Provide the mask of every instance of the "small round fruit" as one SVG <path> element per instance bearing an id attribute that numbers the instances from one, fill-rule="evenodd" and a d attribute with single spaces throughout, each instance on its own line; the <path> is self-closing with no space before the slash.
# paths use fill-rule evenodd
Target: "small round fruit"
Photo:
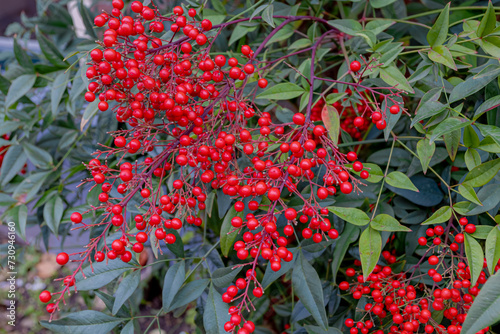
<path id="1" fill-rule="evenodd" d="M 60 265 L 64 265 L 69 262 L 69 257 L 67 253 L 63 252 L 62 252 L 58 254 L 56 258 L 56 262 Z"/>
<path id="2" fill-rule="evenodd" d="M 50 301 L 52 297 L 50 292 L 46 290 L 45 290 L 40 293 L 39 298 L 42 303 L 46 303 Z"/>
<path id="3" fill-rule="evenodd" d="M 350 63 L 350 67 L 351 71 L 356 73 L 357 72 L 361 69 L 361 64 L 360 62 L 355 60 Z"/>

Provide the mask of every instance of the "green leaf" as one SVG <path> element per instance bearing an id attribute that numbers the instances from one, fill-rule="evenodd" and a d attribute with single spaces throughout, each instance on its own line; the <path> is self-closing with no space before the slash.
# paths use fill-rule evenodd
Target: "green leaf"
<path id="1" fill-rule="evenodd" d="M 489 234 L 493 228 L 493 226 L 485 225 L 476 225 L 476 231 L 470 235 L 476 239 L 486 240 Z"/>
<path id="2" fill-rule="evenodd" d="M 429 164 L 435 151 L 435 143 L 430 143 L 429 138 L 425 138 L 417 142 L 417 154 L 419 158 L 420 162 L 422 166 L 423 173 L 426 174 Z"/>
<path id="3" fill-rule="evenodd" d="M 185 261 L 183 260 L 171 266 L 168 270 L 164 278 L 164 283 L 162 293 L 163 309 L 168 310 L 173 302 L 176 295 L 179 291 L 183 284 L 185 279 Z"/>
<path id="4" fill-rule="evenodd" d="M 413 184 L 409 177 L 402 173 L 402 172 L 395 171 L 390 173 L 386 176 L 386 177 L 385 181 L 390 185 L 397 188 L 411 190 L 417 192 L 419 192 L 418 188 Z"/>
<path id="5" fill-rule="evenodd" d="M 366 31 L 370 31 L 374 34 L 377 35 L 379 34 L 391 26 L 396 22 L 388 19 L 376 19 L 370 21 L 366 24 L 365 29 Z M 369 4 L 373 6 L 372 0 Z"/>
<path id="6" fill-rule="evenodd" d="M 59 110 L 58 109 L 60 102 L 68 84 L 69 80 L 70 71 L 63 72 L 58 74 L 53 83 L 51 93 L 51 102 L 52 116 L 55 118 L 58 114 Z"/>
<path id="7" fill-rule="evenodd" d="M 2 165 L 0 171 L 0 175 L 1 185 L 4 186 L 16 176 L 18 172 L 22 169 L 26 162 L 27 158 L 25 154 L 21 145 L 14 145 L 10 146 L 7 152 L 4 157 Z"/>
<path id="8" fill-rule="evenodd" d="M 288 48 L 290 50 L 301 49 L 309 47 L 311 44 L 311 40 L 307 38 L 304 38 L 297 40 L 291 44 Z"/>
<path id="9" fill-rule="evenodd" d="M 374 8 L 381 8 L 389 5 L 395 2 L 397 0 L 370 0 L 369 4 Z"/>
<path id="10" fill-rule="evenodd" d="M 474 114 L 473 119 L 474 120 L 476 120 L 482 115 L 488 111 L 498 107 L 500 106 L 500 96 L 494 96 L 482 103 L 477 109 Z"/>
<path id="11" fill-rule="evenodd" d="M 39 147 L 23 141 L 22 147 L 23 146 L 24 151 L 28 158 L 36 167 L 43 168 L 48 168 L 53 165 L 52 157 L 48 152 L 43 149 Z"/>
<path id="12" fill-rule="evenodd" d="M 429 51 L 428 55 L 429 59 L 435 62 L 440 63 L 456 71 L 457 69 L 455 62 L 452 55 L 450 51 L 447 47 L 442 45 L 437 45 L 439 46 L 435 46 Z"/>
<path id="13" fill-rule="evenodd" d="M 14 104 L 22 97 L 30 91 L 34 84 L 37 78 L 35 74 L 26 74 L 20 76 L 13 80 L 9 88 L 5 101 L 5 107 L 8 109 Z"/>
<path id="14" fill-rule="evenodd" d="M 83 276 L 80 271 L 75 277 L 77 291 L 85 291 L 99 289 L 115 279 L 126 271 L 135 267 L 118 259 L 95 263 L 94 263 L 83 270 Z"/>
<path id="15" fill-rule="evenodd" d="M 116 299 L 112 296 L 99 290 L 96 290 L 95 293 L 104 303 L 109 311 L 111 311 L 113 307 L 115 300 Z M 128 307 L 127 307 L 125 303 L 116 314 L 119 317 L 126 318 L 130 317 L 131 313 Z"/>
<path id="16" fill-rule="evenodd" d="M 441 207 L 437 210 L 427 219 L 423 222 L 422 221 L 421 225 L 435 225 L 440 224 L 447 221 L 451 218 L 452 214 L 452 210 L 450 206 L 445 206 Z"/>
<path id="17" fill-rule="evenodd" d="M 117 289 L 115 295 L 115 299 L 112 310 L 112 315 L 116 315 L 119 310 L 120 310 L 122 306 L 128 299 L 136 290 L 139 285 L 141 272 L 140 270 L 136 270 L 122 280 Z"/>
<path id="18" fill-rule="evenodd" d="M 377 39 L 374 33 L 368 30 L 364 30 L 356 33 L 355 36 L 359 36 L 363 38 L 370 47 L 373 48 L 377 41 Z"/>
<path id="19" fill-rule="evenodd" d="M 466 183 L 462 184 L 460 184 L 458 188 L 460 194 L 465 198 L 473 203 L 477 204 L 482 206 L 483 205 L 477 196 L 476 192 L 472 186 Z"/>
<path id="20" fill-rule="evenodd" d="M 121 334 L 134 334 L 135 332 L 134 325 L 134 321 L 132 320 L 130 320 L 122 329 L 120 333 Z"/>
<path id="21" fill-rule="evenodd" d="M 389 215 L 385 214 L 380 214 L 376 216 L 375 216 L 373 220 L 371 221 L 370 226 L 372 228 L 379 231 L 398 232 L 398 231 L 405 232 L 411 232 L 411 229 L 408 228 L 402 225 L 394 218 Z"/>
<path id="22" fill-rule="evenodd" d="M 326 104 L 332 104 L 338 101 L 343 98 L 343 97 L 347 95 L 347 93 L 333 93 L 328 95 L 327 95 L 325 99 L 326 99 Z"/>
<path id="23" fill-rule="evenodd" d="M 220 24 L 220 23 L 224 22 L 226 16 L 225 13 L 218 12 L 209 8 L 204 8 L 203 11 L 203 18 L 205 19 L 209 19 L 212 23 L 214 25 Z"/>
<path id="24" fill-rule="evenodd" d="M 297 260 L 296 260 L 292 275 L 292 283 L 294 291 L 302 303 L 316 321 L 316 323 L 326 330 L 328 327 L 328 321 L 325 309 L 323 291 L 321 281 L 316 271 L 308 261 L 303 256 L 302 252 L 299 252 Z"/>
<path id="25" fill-rule="evenodd" d="M 27 219 L 28 212 L 27 208 L 25 204 L 21 204 L 13 207 L 5 212 L 4 222 L 14 222 L 16 228 L 15 232 L 23 239 L 26 240 L 26 234 L 25 234 Z M 8 195 L 0 194 L 0 197 L 6 196 Z M 5 203 L 4 199 L 1 201 Z M 0 205 L 4 205 L 1 203 L 0 201 Z"/>
<path id="26" fill-rule="evenodd" d="M 272 27 L 274 28 L 275 26 L 273 18 L 274 6 L 271 4 L 269 4 L 264 10 L 262 14 L 262 19 Z"/>
<path id="27" fill-rule="evenodd" d="M 483 50 L 487 53 L 495 57 L 500 57 L 500 36 L 488 36 L 486 37 L 485 37 L 481 40 L 479 42 Z"/>
<path id="28" fill-rule="evenodd" d="M 227 267 L 219 268 L 212 273 L 212 283 L 216 286 L 220 288 L 224 288 L 230 285 L 242 269 L 242 267 L 232 268 L 234 267 L 231 266 Z"/>
<path id="29" fill-rule="evenodd" d="M 287 25 L 286 25 L 281 29 L 270 39 L 266 45 L 267 46 L 271 45 L 272 43 L 279 42 L 287 40 L 292 36 L 293 36 L 295 32 L 293 26 L 289 24 Z"/>
<path id="30" fill-rule="evenodd" d="M 81 1 L 78 1 L 78 5 L 79 11 L 86 29 L 87 34 L 94 40 L 97 40 L 98 38 L 94 30 L 94 26 L 93 22 L 91 18 L 91 14 L 88 9 L 83 3 L 83 0 L 79 0 Z"/>
<path id="31" fill-rule="evenodd" d="M 54 65 L 62 68 L 66 68 L 70 65 L 65 61 L 63 60 L 64 58 L 57 47 L 48 39 L 43 35 L 36 26 L 36 37 L 38 41 L 41 50 L 47 60 Z"/>
<path id="32" fill-rule="evenodd" d="M 488 125 L 477 123 L 475 123 L 476 127 L 478 127 L 481 132 L 484 136 L 489 136 L 496 142 L 500 145 L 500 128 L 492 125 Z"/>
<path id="33" fill-rule="evenodd" d="M 472 169 L 467 175 L 463 183 L 467 183 L 473 187 L 479 187 L 484 185 L 488 183 L 500 170 L 500 158 L 486 162 Z"/>
<path id="34" fill-rule="evenodd" d="M 46 223 L 50 230 L 57 236 L 58 234 L 59 226 L 63 215 L 64 207 L 62 199 L 58 196 L 55 196 L 48 200 L 44 207 L 43 212 L 43 216 Z"/>
<path id="35" fill-rule="evenodd" d="M 476 149 L 470 148 L 465 152 L 464 158 L 468 170 L 471 170 L 477 166 L 481 164 L 481 158 L 479 154 Z"/>
<path id="36" fill-rule="evenodd" d="M 411 123 L 411 128 L 420 121 L 438 114 L 446 108 L 446 106 L 438 101 L 442 93 L 442 87 L 435 87 L 424 94 L 419 103 L 416 110 L 416 114 Z"/>
<path id="37" fill-rule="evenodd" d="M 494 272 L 494 269 L 500 259 L 500 230 L 498 225 L 493 227 L 489 233 L 486 239 L 485 248 L 485 256 L 487 263 L 489 272 L 492 273 Z"/>
<path id="38" fill-rule="evenodd" d="M 95 100 L 87 105 L 87 106 L 82 117 L 80 128 L 82 132 L 84 128 L 87 123 L 94 117 L 98 110 L 98 106 L 99 100 Z"/>
<path id="39" fill-rule="evenodd" d="M 173 234 L 175 237 L 176 242 L 172 244 L 167 244 L 167 248 L 176 256 L 179 258 L 183 258 L 185 256 L 184 251 L 184 244 L 180 235 L 175 229 L 165 229 L 166 234 Z"/>
<path id="40" fill-rule="evenodd" d="M 382 54 L 379 60 L 379 64 L 383 65 L 382 66 L 382 67 L 386 67 L 390 65 L 404 49 L 401 45 L 400 43 L 392 43 L 390 44 L 394 46 Z M 373 20 L 369 23 L 374 22 Z"/>
<path id="41" fill-rule="evenodd" d="M 14 38 L 14 52 L 16 59 L 21 67 L 31 72 L 34 72 L 34 66 L 30 56 L 27 53 L 19 44 L 17 38 Z"/>
<path id="42" fill-rule="evenodd" d="M 362 226 L 366 225 L 370 223 L 370 219 L 366 213 L 356 208 L 348 207 L 329 207 L 328 209 L 340 218 L 350 223 L 355 225 Z"/>
<path id="43" fill-rule="evenodd" d="M 322 119 L 329 136 L 335 146 L 337 146 L 340 132 L 340 117 L 338 112 L 336 108 L 328 104 L 323 107 L 322 114 Z"/>
<path id="44" fill-rule="evenodd" d="M 380 69 L 380 75 L 381 79 L 385 81 L 388 84 L 397 88 L 405 91 L 412 94 L 415 92 L 405 77 L 397 67 L 393 65 Z"/>
<path id="45" fill-rule="evenodd" d="M 496 17 L 495 10 L 492 4 L 491 0 L 490 0 L 488 4 L 488 7 L 476 31 L 476 35 L 479 37 L 482 37 L 487 35 L 491 33 L 496 27 Z"/>
<path id="46" fill-rule="evenodd" d="M 449 16 L 450 2 L 445 7 L 440 14 L 432 27 L 429 31 L 427 35 L 427 41 L 431 47 L 443 45 L 442 44 L 446 41 L 449 28 Z"/>
<path id="47" fill-rule="evenodd" d="M 207 286 L 210 281 L 209 279 L 200 279 L 188 283 L 184 285 L 176 295 L 170 307 L 165 311 L 169 312 L 170 311 L 186 305 L 195 300 L 201 295 Z"/>
<path id="48" fill-rule="evenodd" d="M 353 36 L 357 33 L 363 30 L 363 28 L 359 22 L 355 20 L 351 19 L 342 19 L 338 20 L 331 20 L 327 23 L 336 28 L 342 32 L 347 34 Z"/>
<path id="49" fill-rule="evenodd" d="M 460 144 L 461 130 L 459 129 L 460 130 L 455 130 L 451 132 L 444 134 L 444 140 L 446 149 L 449 155 L 451 160 L 454 161 Z"/>
<path id="50" fill-rule="evenodd" d="M 268 99 L 283 100 L 287 100 L 295 98 L 301 95 L 305 92 L 304 89 L 295 84 L 288 82 L 284 83 L 281 83 L 272 87 L 267 89 L 256 97 L 258 99 Z"/>
<path id="51" fill-rule="evenodd" d="M 381 237 L 380 232 L 376 230 L 371 227 L 367 227 L 362 233 L 359 240 L 359 250 L 362 266 L 363 275 L 365 279 L 368 277 L 375 267 L 380 257 L 381 252 L 382 248 L 382 241 Z"/>
<path id="52" fill-rule="evenodd" d="M 237 212 L 232 205 L 224 219 L 221 227 L 220 236 L 220 241 L 222 254 L 227 257 L 229 253 L 238 234 L 237 230 L 233 232 L 234 228 L 231 223 L 232 218 L 236 217 L 243 217 L 243 212 Z"/>
<path id="53" fill-rule="evenodd" d="M 221 294 L 211 285 L 209 291 L 204 308 L 203 317 L 203 322 L 204 328 L 207 334 L 216 334 L 225 333 L 224 324 L 230 320 L 229 309 L 229 305 L 223 302 Z"/>
<path id="54" fill-rule="evenodd" d="M 482 150 L 486 152 L 493 153 L 500 153 L 500 144 L 495 141 L 491 136 L 487 136 L 481 141 L 478 147 L 478 149 Z"/>
<path id="55" fill-rule="evenodd" d="M 472 122 L 465 119 L 460 118 L 456 117 L 450 117 L 441 122 L 432 130 L 432 134 L 430 138 L 431 143 L 435 141 L 438 138 L 442 136 L 447 133 L 457 130 L 459 130 L 471 124 Z"/>
<path id="56" fill-rule="evenodd" d="M 484 254 L 481 246 L 472 236 L 467 233 L 464 233 L 465 237 L 464 242 L 466 255 L 470 269 L 471 275 L 471 285 L 474 286 L 478 279 L 483 267 Z"/>
<path id="57" fill-rule="evenodd" d="M 6 194 L 2 193 L 0 193 L 0 206 L 4 206 L 7 207 L 13 204 L 17 203 L 17 202 L 13 197 L 15 196 L 12 196 L 12 197 Z"/>
<path id="58" fill-rule="evenodd" d="M 357 240 L 360 232 L 359 228 L 351 224 L 346 224 L 342 233 L 336 241 L 336 242 L 332 259 L 332 272 L 334 283 L 337 277 L 337 273 L 348 249 L 350 245 Z"/>
<path id="59" fill-rule="evenodd" d="M 308 334 L 342 334 L 342 333 L 339 329 L 332 327 L 328 327 L 327 330 L 324 329 L 320 327 L 316 326 L 309 325 L 305 325 L 304 329 L 305 328 Z"/>
<path id="60" fill-rule="evenodd" d="M 465 126 L 463 137 L 464 146 L 469 147 L 475 148 L 479 146 L 480 141 L 478 136 L 477 134 L 471 125 L 470 125 L 466 127 Z"/>
<path id="61" fill-rule="evenodd" d="M 471 76 L 464 81 L 455 86 L 452 91 L 449 97 L 449 102 L 452 103 L 465 98 L 477 92 L 481 89 L 485 87 L 490 81 L 497 78 L 500 73 L 500 67 L 496 66 L 492 66 L 491 68 L 486 71 L 484 75 L 480 76 Z"/>
<path id="62" fill-rule="evenodd" d="M 100 333 L 108 333 L 119 324 L 128 319 L 116 318 L 94 310 L 87 310 L 83 311 L 71 313 L 67 316 L 58 320 L 46 321 L 44 320 L 40 322 L 42 326 L 50 330 L 54 333 L 68 333 L 77 334 Z"/>

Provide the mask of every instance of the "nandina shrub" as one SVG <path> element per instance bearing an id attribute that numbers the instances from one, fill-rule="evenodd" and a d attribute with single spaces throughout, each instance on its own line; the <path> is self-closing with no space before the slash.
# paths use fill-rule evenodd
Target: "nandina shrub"
<path id="1" fill-rule="evenodd" d="M 42 198 L 44 224 L 54 232 L 89 231 L 89 243 L 78 252 L 60 252 L 55 259 L 60 266 L 72 266 L 72 273 L 58 279 L 60 290 L 40 292 L 40 300 L 51 315 L 42 325 L 56 332 L 98 331 L 145 332 L 160 326 L 159 317 L 168 311 L 178 315 L 196 301 L 196 324 L 203 333 L 289 332 L 294 333 L 487 333 L 500 318 L 497 311 L 500 247 L 497 210 L 500 204 L 498 107 L 500 46 L 494 6 L 455 7 L 443 4 L 438 11 L 400 1 L 354 2 L 352 8 L 326 3 L 257 3 L 229 18 L 219 1 L 207 7 L 192 3 L 166 8 L 134 1 L 126 5 L 120 0 L 113 0 L 110 9 L 85 22 L 98 39 L 86 54 L 86 67 L 79 69 L 88 91 L 79 93 L 86 104 L 79 129 L 85 129 L 97 113 L 110 115 L 117 124 L 84 165 L 88 173 L 78 188 L 85 189 L 88 204 L 73 208 L 58 197 Z M 137 320 L 138 308 L 131 299 L 141 287 L 141 273 L 151 266 L 162 275 L 162 305 L 145 325 Z M 7 164 L 1 167 L 2 184 L 9 183 L 28 158 L 33 165 L 47 157 L 23 146 L 26 157 L 20 162 L 13 147 L 5 146 Z M 68 313 L 70 294 L 92 290 L 105 302 L 110 314 L 91 310 Z M 31 88 L 19 96 L 13 81 L 5 96 L 9 108 Z M 12 204 L 9 217 L 19 220 L 27 206 Z M 56 53 L 41 47 L 50 62 L 62 61 Z M 115 286 L 114 297 L 98 290 L 108 284 Z M 16 54 L 19 61 L 26 59 L 20 47 Z"/>

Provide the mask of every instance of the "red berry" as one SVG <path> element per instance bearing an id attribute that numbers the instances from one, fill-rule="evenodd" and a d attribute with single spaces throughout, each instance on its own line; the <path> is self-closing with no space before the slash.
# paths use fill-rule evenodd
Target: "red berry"
<path id="1" fill-rule="evenodd" d="M 398 114 L 400 111 L 400 107 L 398 105 L 395 105 L 391 106 L 389 110 L 391 114 Z"/>
<path id="2" fill-rule="evenodd" d="M 266 88 L 268 84 L 268 81 L 266 79 L 262 78 L 263 79 L 259 79 L 258 82 L 258 86 L 261 88 Z"/>
<path id="3" fill-rule="evenodd" d="M 361 68 L 361 64 L 360 62 L 355 60 L 350 63 L 350 68 L 352 72 L 358 72 Z"/>
<path id="4" fill-rule="evenodd" d="M 52 297 L 51 293 L 49 291 L 45 290 L 40 293 L 39 298 L 42 303 L 46 303 L 50 301 Z"/>
<path id="5" fill-rule="evenodd" d="M 69 262 L 69 257 L 67 253 L 63 252 L 60 252 L 56 257 L 56 262 L 60 265 L 64 265 Z"/>
<path id="6" fill-rule="evenodd" d="M 470 234 L 474 233 L 476 230 L 476 226 L 473 224 L 467 224 L 465 227 L 464 231 Z"/>
<path id="7" fill-rule="evenodd" d="M 79 212 L 75 212 L 71 214 L 70 219 L 73 223 L 77 224 L 82 222 L 83 217 L 82 216 Z"/>
<path id="8" fill-rule="evenodd" d="M 46 306 L 46 311 L 49 313 L 53 313 L 55 310 L 55 304 L 53 303 L 51 303 Z"/>

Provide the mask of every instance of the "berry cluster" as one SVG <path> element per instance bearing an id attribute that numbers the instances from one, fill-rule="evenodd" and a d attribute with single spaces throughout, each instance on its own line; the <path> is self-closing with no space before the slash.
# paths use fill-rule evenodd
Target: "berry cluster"
<path id="1" fill-rule="evenodd" d="M 372 122 L 379 130 L 385 129 L 387 125 L 386 121 L 387 111 L 391 114 L 397 114 L 401 112 L 402 108 L 401 103 L 395 100 L 394 97 L 401 97 L 398 91 L 385 94 L 377 90 L 366 87 L 362 90 L 359 90 L 359 84 L 362 80 L 365 71 L 358 73 L 362 67 L 361 63 L 355 60 L 351 62 L 349 67 L 351 72 L 356 74 L 353 76 L 358 79 L 358 84 L 351 86 L 354 90 L 347 88 L 344 92 L 347 96 L 332 104 L 340 115 L 341 121 L 341 129 L 346 131 L 353 139 L 360 140 Z M 316 102 L 312 108 L 311 113 L 311 121 L 322 121 L 322 111 L 326 101 L 322 99 Z M 353 104 L 349 102 L 354 92 L 359 98 L 359 104 Z M 331 92 L 338 95 L 339 90 L 335 88 Z M 371 68 L 368 62 L 365 66 L 365 70 Z M 385 99 L 387 103 L 381 104 Z"/>
<path id="2" fill-rule="evenodd" d="M 461 332 L 461 325 L 465 320 L 468 310 L 471 306 L 481 287 L 488 280 L 485 270 L 481 272 L 475 284 L 471 283 L 471 271 L 466 259 L 462 254 L 464 239 L 464 232 L 470 234 L 475 232 L 476 228 L 474 224 L 469 224 L 467 218 L 463 217 L 458 221 L 463 231 L 454 231 L 450 223 L 446 228 L 439 226 L 427 229 L 426 236 L 418 238 L 418 244 L 426 248 L 425 254 L 417 265 L 411 267 L 405 272 L 396 273 L 388 266 L 377 265 L 365 281 L 362 274 L 354 268 L 346 269 L 346 275 L 352 282 L 344 281 L 339 284 L 339 288 L 350 293 L 354 299 L 368 298 L 369 302 L 364 307 L 365 316 L 361 320 L 356 322 L 351 318 L 346 319 L 345 325 L 350 328 L 350 334 L 384 333 L 383 329 L 385 326 L 390 334 L 403 333 L 408 334 L 417 332 L 449 334 L 456 334 Z M 387 250 L 381 253 L 388 264 L 396 263 L 396 257 Z M 436 319 L 441 312 L 447 322 Z M 425 260 L 430 268 L 426 271 L 422 268 Z M 485 328 L 480 333 L 486 333 L 490 328 Z M 354 265 L 361 266 L 360 262 L 356 260 Z M 497 263 L 495 271 L 500 268 Z M 437 312 L 433 317 L 432 312 Z"/>
<path id="3" fill-rule="evenodd" d="M 100 190 L 99 205 L 90 209 L 103 214 L 99 223 L 85 223 L 83 214 L 76 212 L 70 216 L 76 228 L 87 229 L 97 225 L 105 225 L 102 234 L 91 239 L 85 250 L 72 254 L 60 253 L 56 260 L 61 266 L 71 261 L 80 264 L 75 272 L 64 279 L 63 290 L 54 294 L 58 299 L 50 307 L 50 312 L 57 309 L 84 264 L 117 259 L 128 263 L 136 253 L 141 253 L 148 238 L 154 247 L 176 242 L 176 233 L 189 225 L 200 226 L 204 223 L 199 212 L 207 208 L 206 201 L 209 194 L 218 188 L 233 199 L 236 214 L 231 220 L 232 232 L 243 235 L 234 245 L 237 256 L 248 268 L 245 277 L 237 279 L 222 296 L 224 302 L 238 304 L 231 306 L 231 321 L 226 324 L 226 330 L 243 334 L 253 332 L 255 327 L 252 322 L 243 318 L 242 312 L 253 307 L 249 293 L 258 298 L 265 293 L 257 279 L 255 269 L 259 262 L 269 262 L 272 270 L 279 271 L 282 261 L 292 261 L 293 255 L 287 248 L 295 235 L 318 242 L 338 238 L 338 232 L 327 218 L 328 211 L 321 203 L 338 193 L 347 194 L 358 190 L 369 174 L 354 152 L 342 153 L 329 137 L 339 135 L 328 131 L 322 124 L 313 124 L 311 100 L 305 114 L 295 113 L 290 123 L 275 123 L 270 113 L 261 111 L 253 101 L 256 92 L 267 87 L 268 82 L 263 76 L 262 63 L 256 59 L 269 39 L 280 30 L 276 28 L 256 50 L 247 45 L 241 46 L 241 55 L 227 59 L 223 54 L 210 56 L 212 45 L 222 29 L 233 22 L 215 26 L 207 19 L 199 19 L 195 9 L 189 9 L 186 16 L 182 7 L 174 7 L 172 15 L 162 16 L 157 9 L 135 1 L 130 4 L 131 16 L 125 16 L 123 0 L 113 0 L 113 12 L 99 14 L 95 19 L 97 27 L 106 27 L 98 48 L 91 51 L 86 75 L 91 80 L 84 98 L 102 111 L 110 109 L 123 126 L 113 134 L 113 147 L 104 146 L 86 166 L 92 176 L 82 183 Z M 382 96 L 389 100 L 402 93 L 394 88 L 365 87 L 357 83 L 345 83 L 353 87 L 353 93 Z M 372 118 L 380 116 L 376 124 L 382 123 L 380 101 L 366 103 Z M 336 29 L 332 28 L 315 42 L 313 54 L 327 36 L 336 37 Z M 109 244 L 101 242 L 112 231 L 122 235 Z M 128 207 L 135 200 L 141 214 L 131 214 Z M 174 36 L 168 41 L 158 38 L 168 28 Z M 294 197 L 301 198 L 302 205 L 292 207 L 288 200 Z M 42 301 L 49 302 L 53 297 L 44 291 Z M 281 225 L 277 220 L 282 214 L 287 222 Z M 355 177 L 353 171 L 360 173 L 361 179 Z M 288 22 L 302 18 L 290 17 Z M 107 162 L 113 156 L 117 162 Z"/>

